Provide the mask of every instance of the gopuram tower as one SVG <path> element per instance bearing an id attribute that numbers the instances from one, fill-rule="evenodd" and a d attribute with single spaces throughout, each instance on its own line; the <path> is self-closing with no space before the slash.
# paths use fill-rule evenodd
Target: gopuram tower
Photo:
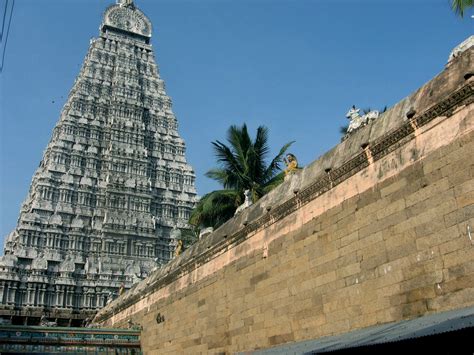
<path id="1" fill-rule="evenodd" d="M 120 292 L 146 276 L 155 268 L 171 259 L 177 242 L 189 229 L 187 222 L 196 199 L 194 171 L 185 159 L 185 145 L 177 130 L 177 121 L 171 109 L 171 100 L 165 92 L 164 81 L 160 78 L 150 42 L 152 30 L 151 21 L 129 0 L 122 0 L 106 9 L 98 38 L 92 40 L 81 70 L 65 104 L 39 167 L 33 177 L 28 195 L 21 208 L 17 228 L 6 238 L 4 255 L 0 260 L 0 316 L 21 324 L 38 324 L 41 315 L 62 325 L 78 325 L 102 307 Z"/>

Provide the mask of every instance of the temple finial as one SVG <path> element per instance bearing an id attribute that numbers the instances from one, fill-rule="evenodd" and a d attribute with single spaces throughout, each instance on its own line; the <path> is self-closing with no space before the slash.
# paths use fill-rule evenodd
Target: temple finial
<path id="1" fill-rule="evenodd" d="M 123 7 L 134 7 L 134 5 L 133 0 L 117 0 L 117 4 Z"/>

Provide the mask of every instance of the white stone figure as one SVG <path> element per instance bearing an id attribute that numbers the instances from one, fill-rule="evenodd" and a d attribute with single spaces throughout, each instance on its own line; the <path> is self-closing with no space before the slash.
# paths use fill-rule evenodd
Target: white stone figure
<path id="1" fill-rule="evenodd" d="M 143 278 L 138 274 L 133 274 L 132 277 L 132 283 L 133 285 L 139 283 L 141 281 L 142 281 Z"/>
<path id="2" fill-rule="evenodd" d="M 109 304 L 113 301 L 113 295 L 112 291 L 109 291 L 107 294 L 107 300 L 106 304 L 108 305 Z"/>
<path id="3" fill-rule="evenodd" d="M 90 270 L 90 265 L 91 267 L 89 257 L 86 257 L 85 261 L 84 270 L 85 273 L 88 274 Z"/>
<path id="4" fill-rule="evenodd" d="M 79 229 L 84 227 L 84 222 L 81 217 L 77 216 L 72 220 L 71 227 L 74 228 L 79 228 Z"/>
<path id="5" fill-rule="evenodd" d="M 250 195 L 251 194 L 250 190 L 245 190 L 244 193 L 245 198 L 244 203 L 239 206 L 236 210 L 234 215 L 236 215 L 241 212 L 246 208 L 252 205 L 252 201 Z"/>
<path id="6" fill-rule="evenodd" d="M 51 327 L 56 327 L 57 325 L 57 323 L 53 321 L 48 321 L 48 320 L 44 314 L 43 314 L 40 319 L 40 326 Z"/>
<path id="7" fill-rule="evenodd" d="M 465 51 L 469 49 L 470 47 L 474 46 L 474 35 L 472 35 L 469 37 L 453 49 L 450 54 L 448 60 L 448 64 L 455 58 L 457 57 Z"/>
<path id="8" fill-rule="evenodd" d="M 132 178 L 125 180 L 125 186 L 128 187 L 135 188 L 136 186 L 136 179 Z"/>
<path id="9" fill-rule="evenodd" d="M 373 110 L 361 117 L 366 117 L 366 119 L 367 123 L 368 123 L 378 118 L 380 115 L 379 111 L 375 110 Z"/>
<path id="10" fill-rule="evenodd" d="M 159 258 L 155 258 L 154 261 L 155 265 L 151 270 L 152 273 L 157 270 L 161 268 L 162 266 Z"/>
<path id="11" fill-rule="evenodd" d="M 353 105 L 347 113 L 346 116 L 350 121 L 350 122 L 349 126 L 347 130 L 347 134 L 348 134 L 366 125 L 371 121 L 376 120 L 379 116 L 379 111 L 374 110 L 367 113 L 362 116 L 360 116 L 359 112 L 361 111 Z"/>
<path id="12" fill-rule="evenodd" d="M 31 267 L 32 269 L 43 270 L 47 270 L 47 259 L 44 254 L 44 252 L 41 252 L 33 261 Z"/>
<path id="13" fill-rule="evenodd" d="M 202 229 L 199 234 L 199 239 L 206 237 L 211 234 L 213 233 L 214 229 L 213 227 L 208 227 L 203 229 Z"/>
<path id="14" fill-rule="evenodd" d="M 74 272 L 75 270 L 75 264 L 70 255 L 68 255 L 64 261 L 60 264 L 59 269 L 60 272 Z"/>

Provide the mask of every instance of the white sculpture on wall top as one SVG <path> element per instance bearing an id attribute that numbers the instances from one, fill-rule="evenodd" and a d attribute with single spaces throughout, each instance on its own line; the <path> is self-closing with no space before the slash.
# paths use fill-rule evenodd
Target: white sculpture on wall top
<path id="1" fill-rule="evenodd" d="M 465 51 L 473 46 L 474 46 L 474 35 L 472 35 L 469 37 L 453 49 L 450 54 L 448 60 L 448 64 L 454 59 L 464 52 Z"/>
<path id="2" fill-rule="evenodd" d="M 250 190 L 245 190 L 244 193 L 245 198 L 244 203 L 239 206 L 238 207 L 236 210 L 234 215 L 236 215 L 241 212 L 246 208 L 252 205 L 251 194 Z"/>
<path id="3" fill-rule="evenodd" d="M 350 121 L 347 131 L 347 135 L 354 131 L 366 125 L 370 122 L 378 118 L 380 114 L 377 110 L 370 111 L 362 116 L 359 115 L 360 110 L 353 105 L 347 113 L 346 116 Z"/>

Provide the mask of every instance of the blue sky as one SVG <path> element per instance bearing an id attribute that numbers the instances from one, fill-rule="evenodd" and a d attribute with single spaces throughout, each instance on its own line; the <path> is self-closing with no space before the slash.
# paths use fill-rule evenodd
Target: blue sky
<path id="1" fill-rule="evenodd" d="M 450 11 L 450 0 L 198 0 L 135 0 L 136 4 L 151 20 L 154 26 L 152 41 L 161 75 L 174 104 L 173 109 L 178 119 L 180 133 L 187 143 L 187 158 L 196 171 L 198 193 L 202 195 L 219 187 L 203 174 L 215 165 L 210 142 L 217 139 L 224 140 L 227 128 L 232 124 L 247 123 L 253 133 L 259 124 L 270 127 L 270 142 L 274 154 L 285 142 L 296 140 L 290 149 L 304 166 L 338 143 L 340 138 L 339 127 L 346 123 L 345 114 L 351 106 L 379 108 L 393 105 L 442 71 L 451 49 L 473 33 L 472 10 L 461 20 Z M 3 73 L 0 77 L 0 240 L 15 227 L 21 204 L 27 194 L 30 182 L 89 46 L 89 38 L 97 36 L 103 11 L 114 0 L 16 0 Z"/>

